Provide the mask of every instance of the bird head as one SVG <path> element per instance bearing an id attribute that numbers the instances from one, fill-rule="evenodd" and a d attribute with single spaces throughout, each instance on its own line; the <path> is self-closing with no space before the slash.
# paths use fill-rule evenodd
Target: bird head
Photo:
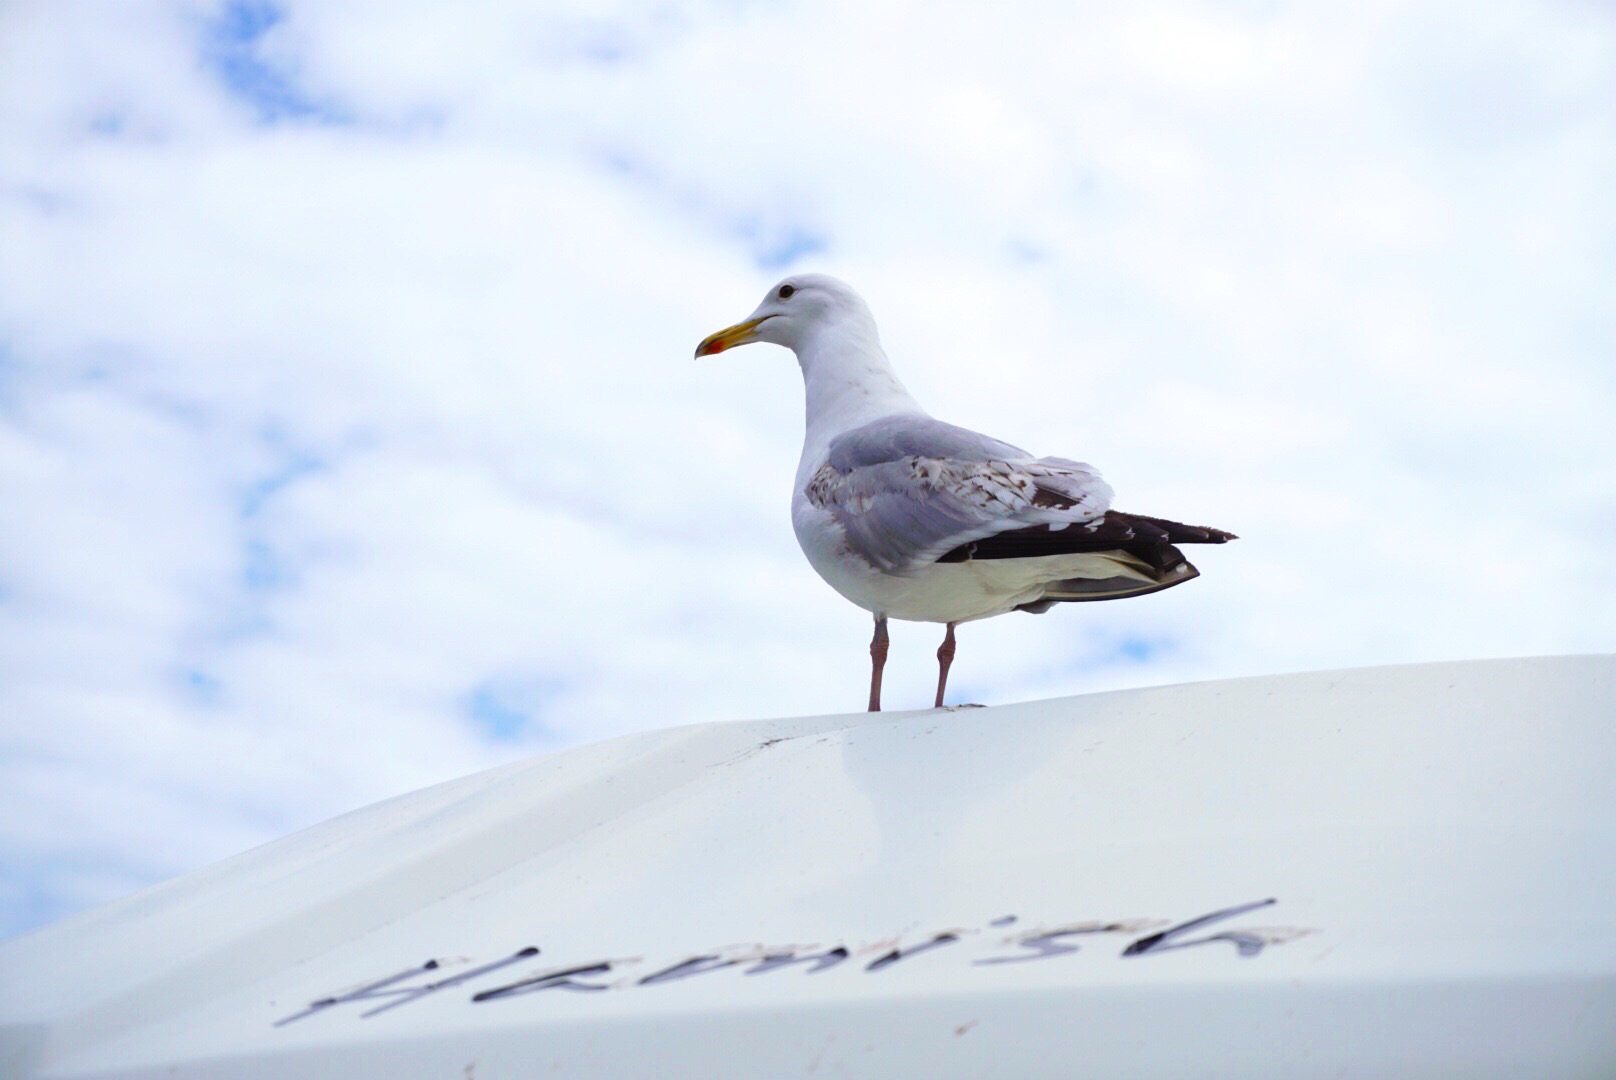
<path id="1" fill-rule="evenodd" d="M 778 344 L 797 351 L 827 328 L 844 325 L 874 334 L 874 322 L 867 305 L 853 289 L 836 278 L 820 274 L 801 274 L 788 277 L 771 288 L 757 308 L 745 320 L 708 336 L 696 348 L 695 357 L 711 355 L 741 345 L 759 341 Z"/>

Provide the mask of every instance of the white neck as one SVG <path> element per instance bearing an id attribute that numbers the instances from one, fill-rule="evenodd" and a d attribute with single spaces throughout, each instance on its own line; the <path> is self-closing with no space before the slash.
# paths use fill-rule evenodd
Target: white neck
<path id="1" fill-rule="evenodd" d="M 806 396 L 806 421 L 802 465 L 807 468 L 818 466 L 831 440 L 842 433 L 882 417 L 903 413 L 927 414 L 898 379 L 879 342 L 873 323 L 862 325 L 850 320 L 827 325 L 796 349 L 804 380 Z"/>

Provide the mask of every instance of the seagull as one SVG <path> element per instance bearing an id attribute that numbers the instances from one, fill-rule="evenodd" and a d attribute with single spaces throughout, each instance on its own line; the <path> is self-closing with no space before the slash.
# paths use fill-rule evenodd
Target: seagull
<path id="1" fill-rule="evenodd" d="M 1175 544 L 1221 544 L 1237 538 L 1229 532 L 1111 510 L 1112 490 L 1092 466 L 1065 458 L 1045 457 L 930 416 L 900 382 L 882 348 L 873 314 L 859 294 L 842 281 L 822 274 L 799 274 L 779 282 L 747 319 L 706 337 L 694 351 L 698 358 L 757 341 L 791 348 L 799 362 L 806 390 L 806 429 L 792 500 L 793 530 L 811 566 L 843 597 L 874 615 L 869 711 L 880 711 L 882 674 L 888 651 L 887 619 L 945 624 L 934 707 L 942 708 L 958 624 L 1015 611 L 1042 614 L 1058 603 L 1120 599 L 1164 590 L 1199 576 Z"/>

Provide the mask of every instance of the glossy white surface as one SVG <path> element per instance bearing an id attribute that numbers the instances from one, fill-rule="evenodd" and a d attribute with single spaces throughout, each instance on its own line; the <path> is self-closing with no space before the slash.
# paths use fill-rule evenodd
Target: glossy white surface
<path id="1" fill-rule="evenodd" d="M 362 810 L 0 947 L 0 1074 L 7 1077 L 1008 1076 L 1612 1076 L 1616 1067 L 1616 657 L 1441 664 L 1251 679 L 977 709 L 706 725 L 635 736 L 494 770 Z M 376 991 L 425 986 L 510 961 L 429 993 L 340 1002 L 291 1021 L 310 1004 L 416 968 L 431 957 L 440 964 Z M 1233 932 L 1238 937 L 1122 955 L 1153 930 L 1270 897 L 1278 902 L 1168 939 L 1170 945 Z M 804 963 L 748 975 L 761 955 L 840 946 L 850 957 L 812 974 Z M 612 962 L 577 981 L 610 989 L 540 988 L 548 970 Z M 869 971 L 871 962 L 949 931 L 956 937 Z M 1041 930 L 1074 925 L 1085 931 L 1026 945 Z M 717 957 L 648 983 L 641 980 L 697 957 Z"/>

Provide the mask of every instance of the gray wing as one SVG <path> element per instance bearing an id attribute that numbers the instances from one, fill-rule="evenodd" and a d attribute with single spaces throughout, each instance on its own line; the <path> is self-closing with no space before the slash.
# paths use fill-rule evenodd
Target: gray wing
<path id="1" fill-rule="evenodd" d="M 849 548 L 879 570 L 899 574 L 927 564 L 961 545 L 1006 531 L 1036 526 L 1091 528 L 1109 506 L 1112 491 L 1089 465 L 1060 458 L 1035 458 L 1017 447 L 925 416 L 905 415 L 881 419 L 837 437 L 829 447 L 826 463 L 813 475 L 804 493 L 811 504 L 829 512 L 846 532 Z"/>
<path id="2" fill-rule="evenodd" d="M 1022 449 L 963 428 L 918 414 L 901 414 L 877 420 L 843 434 L 831 441 L 826 463 L 843 474 L 857 468 L 893 462 L 910 456 L 959 461 L 1024 460 L 1033 457 Z"/>

